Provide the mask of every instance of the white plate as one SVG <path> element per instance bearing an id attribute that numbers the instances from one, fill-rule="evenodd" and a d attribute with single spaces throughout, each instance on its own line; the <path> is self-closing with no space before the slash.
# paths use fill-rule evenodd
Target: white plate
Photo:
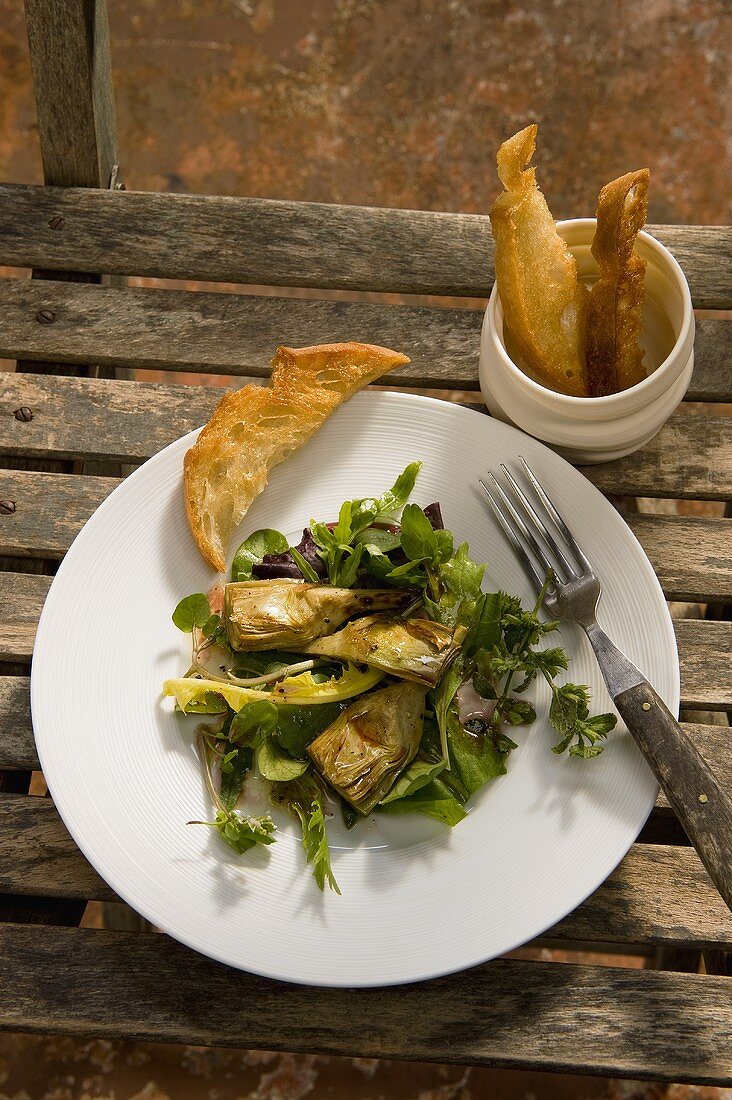
<path id="1" fill-rule="evenodd" d="M 551 732 L 544 717 L 515 736 L 521 745 L 510 757 L 508 773 L 479 792 L 466 820 L 451 831 L 427 819 L 383 816 L 349 834 L 334 820 L 334 870 L 344 895 L 318 893 L 293 828 L 285 820 L 276 845 L 238 858 L 209 830 L 185 822 L 211 815 L 189 733 L 194 721 L 174 714 L 171 700 L 160 699 L 161 682 L 186 670 L 188 642 L 171 623 L 171 611 L 182 596 L 208 587 L 214 579 L 193 544 L 184 515 L 181 491 L 182 460 L 192 434 L 169 446 L 123 482 L 100 507 L 72 545 L 52 585 L 39 625 L 33 666 L 31 710 L 42 767 L 58 810 L 81 850 L 112 888 L 144 917 L 195 949 L 237 967 L 287 981 L 338 986 L 369 986 L 413 981 L 455 971 L 501 954 L 543 932 L 584 900 L 609 874 L 630 847 L 654 803 L 657 785 L 626 731 L 618 727 L 601 757 L 590 762 L 553 756 Z M 424 506 L 437 498 L 457 539 L 469 541 L 473 558 L 488 562 L 487 581 L 531 600 L 526 581 L 475 490 L 478 476 L 521 453 L 539 470 L 603 580 L 600 623 L 652 680 L 673 713 L 679 705 L 679 672 L 673 629 L 660 587 L 640 546 L 614 509 L 584 477 L 543 445 L 508 426 L 456 405 L 401 393 L 366 392 L 339 410 L 315 438 L 277 470 L 242 524 L 242 536 L 265 525 L 295 536 L 311 516 L 329 519 L 344 499 L 377 494 L 414 458 L 424 462 L 413 499 Z M 588 645 L 573 626 L 561 630 L 573 680 L 590 684 L 597 710 L 610 705 Z M 539 709 L 546 713 L 545 691 L 537 690 Z"/>

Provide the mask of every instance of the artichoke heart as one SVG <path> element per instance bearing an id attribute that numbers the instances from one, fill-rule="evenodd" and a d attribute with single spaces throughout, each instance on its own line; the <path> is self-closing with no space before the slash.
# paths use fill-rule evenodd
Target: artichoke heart
<path id="1" fill-rule="evenodd" d="M 225 585 L 224 615 L 229 643 L 232 649 L 243 652 L 272 649 L 298 649 L 312 641 L 336 630 L 350 617 L 372 611 L 395 609 L 406 606 L 413 597 L 406 589 L 350 589 L 281 578 L 269 580 L 236 582 Z"/>
<path id="2" fill-rule="evenodd" d="M 431 620 L 414 618 L 405 620 L 385 615 L 374 615 L 355 620 L 330 637 L 322 638 L 304 647 L 306 652 L 365 664 L 396 676 L 432 687 L 438 683 L 458 648 L 451 629 Z"/>
<path id="3" fill-rule="evenodd" d="M 339 794 L 364 816 L 389 792 L 400 773 L 416 755 L 422 736 L 426 688 L 413 683 L 403 682 L 370 694 L 352 704 L 308 746 L 307 751 L 320 773 Z"/>

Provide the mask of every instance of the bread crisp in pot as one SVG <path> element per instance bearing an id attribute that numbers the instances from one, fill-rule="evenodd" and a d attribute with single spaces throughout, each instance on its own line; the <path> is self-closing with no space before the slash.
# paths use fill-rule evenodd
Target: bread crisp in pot
<path id="1" fill-rule="evenodd" d="M 281 346 L 276 352 L 269 386 L 249 385 L 226 394 L 184 459 L 184 488 L 186 512 L 193 536 L 205 560 L 217 571 L 225 570 L 228 543 L 252 503 L 266 486 L 269 471 L 295 451 L 323 425 L 333 411 L 360 389 L 396 367 L 410 362 L 409 357 L 386 348 L 360 343 L 341 343 L 293 349 Z"/>

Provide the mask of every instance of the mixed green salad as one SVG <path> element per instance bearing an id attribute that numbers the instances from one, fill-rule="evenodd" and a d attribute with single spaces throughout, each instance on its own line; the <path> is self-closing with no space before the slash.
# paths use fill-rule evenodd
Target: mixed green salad
<path id="1" fill-rule="evenodd" d="M 300 824 L 304 851 L 319 887 L 339 891 L 331 866 L 326 820 L 338 811 L 350 829 L 372 814 L 424 814 L 452 828 L 465 817 L 472 794 L 506 770 L 508 756 L 517 745 L 509 733 L 536 720 L 535 708 L 523 695 L 538 676 L 551 687 L 549 719 L 558 739 L 551 750 L 587 759 L 597 756 L 616 720 L 613 714 L 590 715 L 587 687 L 555 680 L 568 667 L 564 649 L 543 643 L 559 624 L 538 619 L 542 598 L 528 611 L 512 594 L 482 591 L 485 566 L 471 560 L 466 542 L 458 546 L 443 524 L 439 503 L 423 508 L 408 502 L 422 464 L 413 462 L 381 497 L 345 501 L 335 523 L 311 521 L 297 547 L 276 530 L 257 530 L 244 541 L 235 555 L 229 583 L 181 599 L 172 621 L 192 638 L 192 661 L 184 677 L 166 681 L 163 688 L 181 713 L 211 716 L 196 729 L 196 743 L 215 814 L 209 824 L 237 854 L 274 842 L 275 825 L 270 815 L 251 816 L 239 808 L 250 771 L 268 782 L 271 803 L 289 811 Z"/>

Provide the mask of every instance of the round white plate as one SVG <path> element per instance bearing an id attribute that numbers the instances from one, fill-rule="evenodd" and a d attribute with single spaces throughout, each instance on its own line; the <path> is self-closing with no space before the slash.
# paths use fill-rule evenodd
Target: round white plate
<path id="1" fill-rule="evenodd" d="M 332 821 L 333 865 L 343 896 L 317 891 L 293 826 L 283 819 L 276 845 L 239 858 L 209 829 L 185 822 L 211 816 L 190 734 L 196 721 L 174 714 L 172 700 L 160 698 L 160 683 L 187 668 L 188 640 L 173 627 L 170 614 L 181 596 L 208 588 L 215 579 L 200 557 L 187 528 L 182 501 L 182 457 L 195 438 L 191 434 L 168 447 L 125 480 L 100 507 L 74 542 L 52 585 L 38 629 L 32 676 L 32 711 L 41 764 L 57 808 L 80 849 L 114 890 L 143 916 L 184 943 L 223 962 L 270 977 L 311 984 L 361 986 L 403 983 L 451 972 L 494 957 L 540 934 L 577 906 L 602 882 L 628 850 L 654 803 L 657 785 L 626 731 L 618 726 L 601 757 L 588 761 L 553 756 L 544 690 L 537 688 L 538 722 L 514 734 L 521 746 L 510 756 L 508 773 L 478 792 L 466 819 L 453 830 L 419 817 L 378 817 L 350 833 Z M 414 458 L 424 462 L 413 498 L 422 505 L 440 500 L 446 524 L 487 567 L 486 583 L 532 599 L 525 579 L 477 492 L 476 480 L 502 461 L 513 467 L 520 452 L 539 471 L 604 582 L 599 622 L 649 677 L 674 713 L 679 705 L 679 675 L 674 633 L 660 587 L 640 546 L 614 509 L 586 479 L 545 446 L 506 425 L 456 405 L 401 393 L 366 392 L 342 407 L 303 449 L 273 472 L 269 486 L 249 511 L 240 535 L 268 525 L 294 537 L 312 516 L 330 519 L 344 499 L 378 494 Z M 590 684 L 596 710 L 611 705 L 587 643 L 571 625 L 561 630 L 573 680 Z"/>

